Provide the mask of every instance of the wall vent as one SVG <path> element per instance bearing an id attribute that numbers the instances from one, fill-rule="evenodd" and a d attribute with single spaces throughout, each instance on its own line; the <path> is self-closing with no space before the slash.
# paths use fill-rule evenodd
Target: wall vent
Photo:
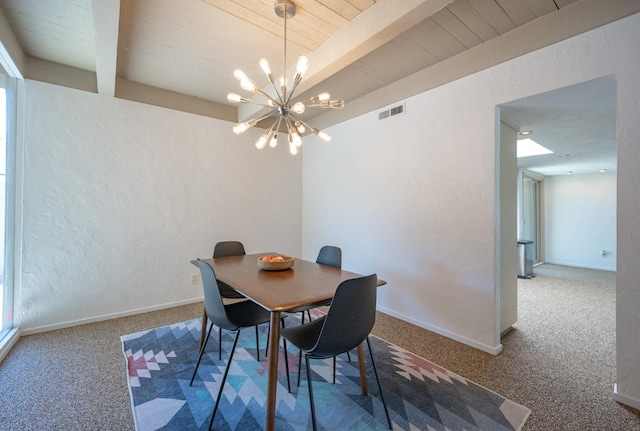
<path id="1" fill-rule="evenodd" d="M 387 110 L 383 111 L 379 113 L 379 120 L 380 120 L 396 115 L 404 113 L 405 109 L 404 108 L 404 104 L 402 104 Z"/>

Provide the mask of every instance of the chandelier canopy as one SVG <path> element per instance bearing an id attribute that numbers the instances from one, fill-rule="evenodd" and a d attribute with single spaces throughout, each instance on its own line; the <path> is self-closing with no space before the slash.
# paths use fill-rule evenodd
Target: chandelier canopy
<path id="1" fill-rule="evenodd" d="M 256 148 L 261 149 L 265 148 L 268 143 L 271 148 L 276 148 L 278 141 L 278 135 L 282 132 L 287 134 L 290 153 L 295 156 L 302 143 L 302 136 L 308 130 L 328 142 L 331 138 L 328 134 L 309 125 L 299 117 L 307 108 L 314 107 L 333 109 L 341 109 L 345 104 L 342 99 L 331 99 L 330 93 L 324 92 L 304 101 L 292 102 L 293 95 L 308 68 L 308 62 L 305 56 L 299 57 L 293 83 L 289 90 L 286 77 L 287 19 L 294 17 L 296 12 L 295 4 L 289 0 L 275 0 L 275 13 L 284 20 L 284 45 L 283 74 L 278 86 L 272 74 L 268 61 L 264 58 L 258 63 L 276 92 L 274 98 L 257 86 L 255 82 L 239 69 L 234 70 L 234 76 L 240 81 L 240 85 L 243 90 L 260 96 L 266 100 L 262 102 L 257 102 L 249 98 L 230 92 L 227 96 L 228 101 L 234 103 L 250 103 L 261 106 L 272 108 L 266 115 L 236 124 L 232 129 L 238 135 L 262 121 L 270 117 L 275 117 L 274 122 L 265 131 L 255 143 Z"/>

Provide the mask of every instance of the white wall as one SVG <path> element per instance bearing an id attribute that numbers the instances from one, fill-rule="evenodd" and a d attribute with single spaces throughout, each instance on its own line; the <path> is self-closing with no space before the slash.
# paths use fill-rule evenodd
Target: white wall
<path id="1" fill-rule="evenodd" d="M 640 264 L 640 243 L 636 233 L 640 231 L 640 151 L 638 141 L 640 134 L 640 87 L 637 76 L 640 65 L 639 45 L 632 42 L 640 39 L 640 15 L 636 14 L 608 25 L 493 67 L 406 100 L 406 114 L 379 121 L 375 111 L 330 128 L 333 139 L 329 144 L 304 146 L 303 253 L 310 258 L 322 243 L 334 243 L 343 247 L 344 268 L 365 272 L 376 272 L 389 283 L 379 291 L 379 309 L 488 351 L 498 352 L 501 348 L 496 328 L 500 323 L 495 311 L 497 279 L 495 256 L 494 215 L 499 203 L 496 198 L 496 105 L 547 91 L 614 74 L 618 85 L 618 133 L 619 137 L 617 275 L 618 302 L 617 309 L 618 383 L 615 397 L 629 404 L 640 403 L 640 312 Z"/>
<path id="2" fill-rule="evenodd" d="M 549 263 L 613 271 L 616 271 L 616 180 L 617 174 L 613 172 L 592 174 L 550 176 L 544 178 L 544 233 L 545 237 L 544 248 L 544 261 Z M 606 255 L 602 257 L 602 250 L 606 250 Z"/>
<path id="3" fill-rule="evenodd" d="M 258 152 L 253 145 L 258 131 L 249 131 L 240 138 L 231 132 L 232 123 L 26 80 L 24 141 L 21 149 L 21 193 L 23 220 L 20 233 L 22 248 L 18 251 L 15 323 L 26 333 L 192 301 L 202 297 L 202 286 L 191 284 L 191 274 L 198 272 L 189 260 L 212 255 L 214 243 L 220 240 L 237 239 L 243 241 L 248 253 L 273 250 L 299 255 L 301 239 L 301 158 L 290 156 L 286 147 Z"/>

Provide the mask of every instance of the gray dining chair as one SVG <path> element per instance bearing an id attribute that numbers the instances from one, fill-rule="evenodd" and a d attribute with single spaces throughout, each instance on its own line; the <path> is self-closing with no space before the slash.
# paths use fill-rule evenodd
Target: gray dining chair
<path id="1" fill-rule="evenodd" d="M 342 259 L 342 249 L 336 246 L 326 245 L 320 248 L 316 261 L 316 263 L 330 266 L 341 269 Z M 312 319 L 310 310 L 316 308 L 324 306 L 330 306 L 332 301 L 331 299 L 319 303 L 301 306 L 288 311 L 294 313 L 302 312 L 301 321 L 303 325 L 305 322 L 305 312 L 306 312 L 310 322 Z M 333 381 L 335 384 L 336 374 L 336 356 L 333 359 Z M 351 361 L 350 351 L 346 352 L 349 361 Z M 297 382 L 300 386 L 300 375 L 299 373 Z"/>
<path id="2" fill-rule="evenodd" d="M 377 291 L 377 278 L 376 273 L 368 276 L 343 281 L 337 288 L 328 313 L 324 316 L 302 325 L 285 328 L 281 330 L 282 337 L 300 349 L 301 353 L 299 364 L 298 373 L 301 374 L 301 358 L 304 354 L 313 427 L 315 431 L 317 427 L 310 364 L 310 359 L 324 359 L 333 357 L 357 347 L 366 340 L 374 373 L 388 424 L 391 430 L 392 425 L 384 398 L 369 339 L 369 334 L 375 324 Z"/>
<path id="3" fill-rule="evenodd" d="M 223 241 L 215 244 L 213 254 L 213 258 L 221 257 L 245 255 L 246 253 L 243 244 L 238 241 Z M 222 298 L 237 300 L 244 299 L 246 300 L 246 297 L 238 292 L 227 284 L 217 279 L 218 288 Z M 207 321 L 206 308 L 203 312 L 201 328 L 201 336 L 199 348 L 202 348 L 206 331 Z M 256 324 L 256 348 L 259 361 L 259 345 L 258 336 L 259 332 Z M 219 331 L 219 346 L 222 346 L 222 331 Z M 221 359 L 221 348 L 219 354 L 219 359 Z"/>
<path id="4" fill-rule="evenodd" d="M 342 259 L 342 252 L 339 247 L 326 245 L 321 248 L 316 259 L 316 263 L 317 263 L 341 269 Z M 331 299 L 319 303 L 304 305 L 287 311 L 291 313 L 302 313 L 301 319 L 302 323 L 305 323 L 305 311 L 310 321 L 312 318 L 309 310 L 323 306 L 329 306 L 331 303 Z"/>
<path id="5" fill-rule="evenodd" d="M 231 332 L 235 332 L 234 341 L 215 402 L 210 422 L 209 429 L 212 427 L 234 354 L 240 335 L 241 329 L 269 322 L 271 313 L 252 301 L 242 301 L 229 304 L 224 304 L 213 268 L 207 263 L 199 259 L 198 264 L 201 274 L 205 300 L 205 308 L 208 318 L 211 322 L 203 345 L 200 350 L 198 359 L 190 383 L 191 387 L 195 378 L 214 325 Z M 285 364 L 288 387 L 289 385 L 289 372 L 286 340 L 284 340 Z"/>

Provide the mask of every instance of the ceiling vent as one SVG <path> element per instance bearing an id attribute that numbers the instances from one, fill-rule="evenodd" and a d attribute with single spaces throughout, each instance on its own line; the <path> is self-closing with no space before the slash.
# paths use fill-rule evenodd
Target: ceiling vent
<path id="1" fill-rule="evenodd" d="M 403 104 L 397 106 L 379 113 L 379 120 L 380 120 L 396 115 L 401 114 L 405 112 L 405 108 Z"/>

